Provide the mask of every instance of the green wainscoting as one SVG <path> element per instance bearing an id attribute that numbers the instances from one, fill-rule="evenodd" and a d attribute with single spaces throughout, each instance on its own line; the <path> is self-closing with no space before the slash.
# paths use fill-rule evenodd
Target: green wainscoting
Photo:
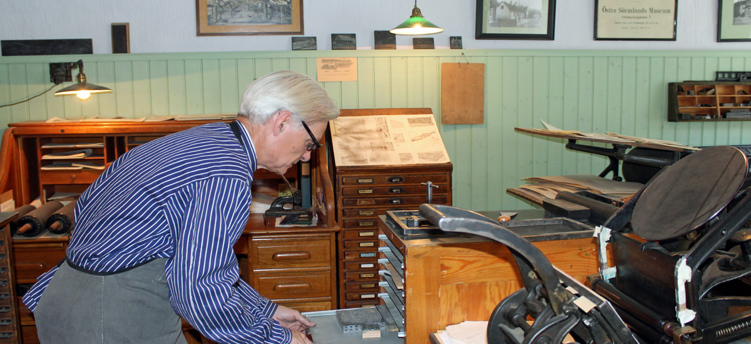
<path id="1" fill-rule="evenodd" d="M 7 57 L 0 57 L 0 104 L 10 103 L 41 92 L 50 87 L 48 63 L 84 60 L 88 81 L 112 88 L 113 94 L 95 95 L 85 103 L 74 97 L 56 97 L 50 92 L 29 102 L 0 109 L 0 129 L 12 122 L 82 116 L 121 117 L 234 113 L 245 86 L 256 77 L 276 70 L 289 69 L 316 77 L 316 57 L 358 57 L 358 82 L 323 82 L 326 90 L 341 108 L 430 107 L 440 122 L 441 111 L 440 90 L 442 63 L 485 63 L 485 125 L 445 125 L 440 128 L 454 167 L 454 205 L 477 210 L 529 208 L 529 204 L 507 194 L 504 190 L 524 183 L 523 177 L 568 174 L 598 173 L 607 165 L 605 158 L 566 150 L 564 141 L 514 133 L 514 127 L 541 128 L 540 119 L 560 128 L 602 133 L 609 132 L 675 141 L 692 145 L 751 144 L 751 122 L 685 123 L 667 122 L 667 82 L 688 80 L 713 80 L 717 71 L 751 71 L 751 53 L 726 51 L 477 50 L 359 50 L 355 51 L 256 52 Z"/>

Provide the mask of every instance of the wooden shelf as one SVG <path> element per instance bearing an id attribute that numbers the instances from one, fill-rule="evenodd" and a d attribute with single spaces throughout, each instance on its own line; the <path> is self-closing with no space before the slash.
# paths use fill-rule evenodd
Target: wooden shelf
<path id="1" fill-rule="evenodd" d="M 674 122 L 691 121 L 746 121 L 751 120 L 751 83 L 736 82 L 686 81 L 669 83 L 668 94 L 668 121 Z"/>

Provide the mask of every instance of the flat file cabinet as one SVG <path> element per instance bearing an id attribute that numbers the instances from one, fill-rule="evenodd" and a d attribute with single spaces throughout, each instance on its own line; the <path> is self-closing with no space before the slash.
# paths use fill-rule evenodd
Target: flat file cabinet
<path id="1" fill-rule="evenodd" d="M 336 172 L 332 179 L 335 185 L 337 220 L 342 229 L 338 236 L 339 308 L 353 308 L 381 304 L 379 281 L 378 252 L 378 216 L 385 214 L 387 210 L 415 209 L 421 204 L 428 202 L 428 189 L 432 190 L 432 203 L 447 205 L 452 205 L 452 176 L 453 166 L 450 162 L 395 165 L 357 165 L 335 166 L 328 170 Z M 404 108 L 402 109 L 367 109 L 341 110 L 340 117 L 353 116 L 425 115 L 433 112 L 428 108 Z M 329 145 L 329 155 L 334 156 L 335 142 Z M 328 163 L 336 165 L 336 159 L 330 158 Z M 396 135 L 393 131 L 383 136 Z"/>

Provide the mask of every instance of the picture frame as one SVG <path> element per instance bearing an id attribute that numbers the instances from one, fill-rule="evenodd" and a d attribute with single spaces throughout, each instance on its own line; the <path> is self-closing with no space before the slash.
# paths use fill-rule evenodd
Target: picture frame
<path id="1" fill-rule="evenodd" d="M 732 0 L 719 0 L 718 14 L 717 37 L 717 42 L 747 42 L 751 41 L 751 0 L 734 1 Z"/>
<path id="2" fill-rule="evenodd" d="M 519 1 L 503 0 L 476 0 L 476 39 L 510 39 L 533 40 L 554 40 L 555 18 L 555 10 L 556 0 L 530 0 L 523 6 Z"/>
<path id="3" fill-rule="evenodd" d="M 317 50 L 317 37 L 313 36 L 296 36 L 291 38 L 291 45 L 293 51 L 306 50 Z"/>
<path id="4" fill-rule="evenodd" d="M 331 38 L 332 50 L 356 50 L 356 34 L 352 33 L 332 33 Z"/>
<path id="5" fill-rule="evenodd" d="M 677 16 L 678 0 L 595 0 L 594 19 L 594 40 L 651 41 L 676 41 Z"/>
<path id="6" fill-rule="evenodd" d="M 303 0 L 289 0 L 273 1 L 265 0 L 252 5 L 246 4 L 239 6 L 230 1 L 214 0 L 196 0 L 197 36 L 246 35 L 299 35 L 304 34 L 303 17 Z"/>

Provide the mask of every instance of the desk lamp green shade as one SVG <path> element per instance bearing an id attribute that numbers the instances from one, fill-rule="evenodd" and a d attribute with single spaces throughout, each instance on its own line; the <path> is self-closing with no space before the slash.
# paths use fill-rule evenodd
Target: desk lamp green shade
<path id="1" fill-rule="evenodd" d="M 424 19 L 419 8 L 417 6 L 417 0 L 415 0 L 415 5 L 412 11 L 411 17 L 398 26 L 389 31 L 393 34 L 400 35 L 426 35 L 439 33 L 443 31 L 443 29 Z"/>
<path id="2" fill-rule="evenodd" d="M 66 95 L 74 95 L 83 100 L 88 99 L 91 93 L 109 93 L 113 92 L 109 88 L 93 84 L 87 82 L 86 77 L 83 71 L 83 63 L 81 59 L 71 65 L 77 65 L 79 69 L 79 72 L 77 76 L 77 83 L 73 85 L 64 88 L 56 92 L 55 91 L 55 96 Z"/>

